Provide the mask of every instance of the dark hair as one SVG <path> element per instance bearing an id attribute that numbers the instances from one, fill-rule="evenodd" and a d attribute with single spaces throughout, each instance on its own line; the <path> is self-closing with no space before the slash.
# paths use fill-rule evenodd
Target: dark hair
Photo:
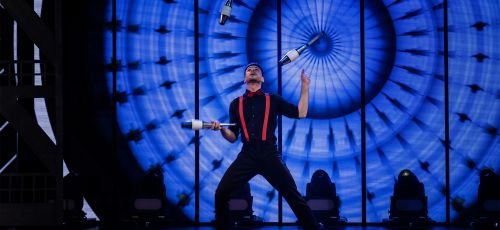
<path id="1" fill-rule="evenodd" d="M 256 62 L 249 62 L 251 63 L 247 64 L 244 70 L 244 73 L 246 73 L 246 70 L 251 66 L 257 66 L 261 71 L 263 76 L 264 74 L 264 72 L 262 67 Z"/>

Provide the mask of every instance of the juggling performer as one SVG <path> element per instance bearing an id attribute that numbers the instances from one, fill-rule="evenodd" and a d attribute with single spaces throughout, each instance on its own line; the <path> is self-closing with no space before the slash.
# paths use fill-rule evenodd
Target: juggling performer
<path id="1" fill-rule="evenodd" d="M 210 128 L 214 130 L 220 130 L 222 136 L 228 141 L 232 143 L 236 142 L 240 133 L 243 146 L 237 157 L 229 167 L 223 176 L 215 192 L 215 205 L 216 225 L 217 229 L 229 229 L 231 225 L 228 201 L 231 193 L 241 187 L 251 179 L 258 174 L 262 175 L 273 187 L 281 193 L 290 206 L 302 226 L 306 229 L 319 229 L 319 226 L 306 202 L 298 191 L 295 181 L 282 159 L 276 143 L 278 138 L 274 135 L 277 125 L 277 119 L 279 115 L 297 119 L 306 117 L 308 110 L 308 94 L 310 79 L 302 69 L 301 78 L 301 94 L 298 106 L 291 104 L 280 96 L 263 92 L 261 88 L 264 82 L 263 69 L 256 63 L 249 63 L 244 70 L 244 81 L 246 85 L 246 92 L 231 102 L 229 109 L 230 124 L 221 125 L 220 121 L 212 121 Z"/>

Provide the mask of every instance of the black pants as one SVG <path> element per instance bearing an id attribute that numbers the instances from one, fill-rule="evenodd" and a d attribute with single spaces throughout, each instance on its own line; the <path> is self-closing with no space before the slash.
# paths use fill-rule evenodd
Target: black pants
<path id="1" fill-rule="evenodd" d="M 281 193 L 290 206 L 296 216 L 305 229 L 318 229 L 319 226 L 306 202 L 298 191 L 294 180 L 288 169 L 283 162 L 280 155 L 275 153 L 249 151 L 244 149 L 239 154 L 236 160 L 232 163 L 223 176 L 215 192 L 215 203 L 216 225 L 217 229 L 226 229 L 230 228 L 230 217 L 228 201 L 232 192 L 241 187 L 259 173 L 277 190 Z"/>

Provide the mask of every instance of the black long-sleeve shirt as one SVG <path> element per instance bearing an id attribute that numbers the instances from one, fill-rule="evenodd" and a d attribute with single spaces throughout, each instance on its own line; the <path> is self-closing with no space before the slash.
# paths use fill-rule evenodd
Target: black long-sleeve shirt
<path id="1" fill-rule="evenodd" d="M 278 115 L 283 115 L 287 117 L 297 119 L 299 118 L 298 107 L 284 100 L 281 96 L 270 94 L 270 107 L 268 121 L 266 142 L 262 143 L 262 131 L 265 113 L 266 102 L 265 101 L 265 95 L 263 92 L 257 93 L 250 97 L 248 89 L 243 96 L 243 112 L 250 142 L 248 142 L 243 134 L 243 131 L 239 114 L 239 98 L 234 99 L 231 103 L 229 109 L 230 123 L 236 123 L 236 126 L 232 126 L 229 128 L 237 137 L 241 134 L 241 139 L 244 145 L 244 149 L 257 144 L 264 144 L 267 146 L 276 146 L 276 142 L 277 138 L 274 134 L 277 126 L 277 119 Z"/>

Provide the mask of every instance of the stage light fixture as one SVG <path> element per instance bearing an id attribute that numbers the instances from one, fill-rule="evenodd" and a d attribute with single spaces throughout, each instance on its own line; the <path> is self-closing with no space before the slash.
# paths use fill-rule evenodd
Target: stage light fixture
<path id="1" fill-rule="evenodd" d="M 471 223 L 471 227 L 472 226 L 483 228 L 496 229 L 500 229 L 500 176 L 496 174 L 492 168 L 486 168 L 481 170 L 480 175 L 480 182 L 478 188 L 478 196 L 479 218 Z"/>
<path id="2" fill-rule="evenodd" d="M 252 226 L 259 225 L 263 223 L 263 219 L 253 214 L 253 198 L 251 195 L 249 182 L 243 185 L 240 189 L 232 193 L 230 197 L 229 204 L 229 208 L 231 217 L 235 224 L 241 226 Z"/>
<path id="3" fill-rule="evenodd" d="M 304 197 L 308 205 L 311 209 L 314 215 L 318 221 L 325 225 L 344 223 L 347 221 L 346 218 L 341 218 L 339 214 L 340 204 L 341 204 L 339 196 L 337 196 L 335 183 L 332 182 L 328 174 L 323 170 L 319 169 L 314 172 L 311 178 L 311 182 L 306 184 L 306 196 Z"/>
<path id="4" fill-rule="evenodd" d="M 154 165 L 148 170 L 139 184 L 131 210 L 131 221 L 137 225 L 146 226 L 154 225 L 158 223 L 166 223 L 171 221 L 168 217 L 168 210 L 166 206 L 167 201 L 163 173 L 161 165 Z"/>
<path id="5" fill-rule="evenodd" d="M 425 225 L 433 221 L 428 216 L 427 197 L 425 194 L 424 184 L 420 182 L 416 175 L 411 170 L 405 169 L 400 172 L 396 181 L 395 180 L 393 196 L 391 196 L 391 203 L 389 213 L 389 219 L 383 221 L 392 225 L 405 225 L 409 226 L 416 225 Z"/>

